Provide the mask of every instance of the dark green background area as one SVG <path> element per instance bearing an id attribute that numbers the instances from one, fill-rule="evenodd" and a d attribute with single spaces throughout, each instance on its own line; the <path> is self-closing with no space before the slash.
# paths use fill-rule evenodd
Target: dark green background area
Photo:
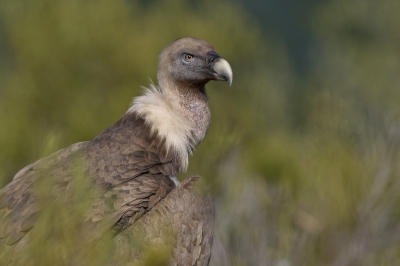
<path id="1" fill-rule="evenodd" d="M 400 1 L 345 0 L 259 1 L 206 1 L 162 0 L 144 1 L 102 0 L 72 1 L 48 0 L 26 1 L 0 1 L 0 187 L 6 186 L 18 170 L 42 157 L 76 142 L 90 140 L 118 120 L 129 107 L 130 103 L 152 80 L 156 83 L 158 53 L 169 43 L 183 35 L 202 38 L 213 44 L 219 54 L 230 62 L 234 75 L 232 88 L 222 82 L 212 82 L 207 86 L 212 117 L 211 127 L 205 140 L 190 158 L 188 171 L 179 175 L 180 180 L 195 174 L 205 177 L 214 190 L 217 210 L 216 237 L 211 265 L 400 265 L 400 217 L 398 209 L 400 185 L 399 153 L 400 137 L 400 28 Z M 88 265 L 101 265 L 102 261 L 88 259 Z M 71 232 L 68 244 L 78 237 Z M 49 257 L 48 261 L 58 261 Z"/>

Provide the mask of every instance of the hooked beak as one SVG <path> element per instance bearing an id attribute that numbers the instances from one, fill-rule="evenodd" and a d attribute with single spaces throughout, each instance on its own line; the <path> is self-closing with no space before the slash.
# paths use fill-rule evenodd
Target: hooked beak
<path id="1" fill-rule="evenodd" d="M 230 86 L 231 86 L 233 78 L 232 68 L 231 67 L 229 63 L 224 59 L 220 57 L 216 59 L 212 67 L 212 68 L 215 73 L 214 74 L 214 78 L 215 76 L 216 80 L 227 81 L 229 85 Z"/>

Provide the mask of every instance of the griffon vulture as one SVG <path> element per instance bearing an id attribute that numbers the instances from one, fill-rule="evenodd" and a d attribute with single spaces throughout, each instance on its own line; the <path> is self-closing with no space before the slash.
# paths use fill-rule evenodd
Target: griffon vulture
<path id="1" fill-rule="evenodd" d="M 136 259 L 137 253 L 124 243 L 126 236 L 136 234 L 150 243 L 156 238 L 162 237 L 163 229 L 173 234 L 173 250 L 170 260 L 171 265 L 208 265 L 212 240 L 213 207 L 210 198 L 202 196 L 196 189 L 199 177 L 192 177 L 179 184 L 175 176 L 188 168 L 188 156 L 204 138 L 210 123 L 210 111 L 208 106 L 205 85 L 211 80 L 227 81 L 230 85 L 232 81 L 232 70 L 228 62 L 220 57 L 215 51 L 212 45 L 201 39 L 186 37 L 174 41 L 163 50 L 159 57 L 158 74 L 158 86 L 151 84 L 142 96 L 135 98 L 133 104 L 120 120 L 96 137 L 91 141 L 77 143 L 25 167 L 16 174 L 12 182 L 0 191 L 0 248 L 8 246 L 13 250 L 5 263 L 16 265 L 29 265 L 29 259 L 23 259 L 22 253 L 30 238 L 34 237 L 35 227 L 42 209 L 53 203 L 39 200 L 35 185 L 44 180 L 51 180 L 51 199 L 65 202 L 67 207 L 73 188 L 72 182 L 77 174 L 84 174 L 89 185 L 88 193 L 91 193 L 91 209 L 82 222 L 92 235 L 92 240 L 99 240 L 106 230 L 111 232 L 118 241 L 122 253 Z M 79 160 L 83 162 L 81 167 L 75 167 Z"/>

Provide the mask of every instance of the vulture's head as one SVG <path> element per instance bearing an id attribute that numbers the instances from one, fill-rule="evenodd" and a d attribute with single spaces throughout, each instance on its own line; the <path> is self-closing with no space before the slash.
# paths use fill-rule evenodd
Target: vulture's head
<path id="1" fill-rule="evenodd" d="M 233 76 L 232 74 L 232 70 L 228 62 L 219 56 L 212 45 L 203 40 L 191 37 L 187 37 L 178 39 L 165 48 L 160 54 L 158 72 L 158 80 L 162 88 L 163 86 L 165 82 L 170 82 L 186 84 L 184 86 L 203 87 L 209 80 L 216 80 L 227 81 L 231 85 Z"/>

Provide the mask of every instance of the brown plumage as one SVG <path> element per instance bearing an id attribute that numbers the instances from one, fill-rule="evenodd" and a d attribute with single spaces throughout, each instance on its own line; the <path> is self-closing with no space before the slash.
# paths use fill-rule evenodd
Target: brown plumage
<path id="1" fill-rule="evenodd" d="M 92 197 L 92 209 L 81 223 L 91 232 L 89 241 L 98 240 L 104 234 L 104 230 L 111 230 L 119 242 L 127 237 L 141 237 L 150 244 L 158 231 L 169 231 L 174 235 L 173 248 L 174 252 L 171 258 L 171 265 L 208 265 L 212 240 L 211 225 L 213 208 L 210 199 L 199 195 L 195 188 L 198 178 L 192 178 L 177 186 L 176 175 L 187 168 L 188 156 L 203 139 L 210 124 L 210 114 L 204 85 L 211 80 L 225 80 L 232 83 L 232 71 L 228 63 L 217 55 L 213 47 L 203 40 L 188 37 L 176 40 L 164 49 L 160 55 L 158 74 L 159 86 L 152 85 L 142 96 L 136 98 L 133 105 L 118 122 L 103 132 L 91 141 L 78 143 L 55 153 L 23 168 L 6 187 L 0 190 L 0 243 L 16 248 L 8 263 L 20 264 L 19 253 L 27 242 L 44 205 L 37 199 L 36 184 L 45 180 L 51 180 L 51 189 L 48 193 L 53 197 L 67 202 L 72 192 L 73 180 L 76 175 L 83 175 L 87 177 L 87 185 Z M 121 252 L 135 254 L 140 260 L 140 254 L 120 245 Z"/>
<path id="2" fill-rule="evenodd" d="M 170 265 L 208 265 L 210 259 L 212 239 L 212 233 L 214 205 L 210 196 L 203 194 L 201 180 L 199 177 L 192 177 L 185 180 L 164 199 L 134 224 L 115 237 L 118 248 L 114 258 L 110 258 L 110 265 L 121 265 L 121 257 L 125 262 L 128 261 L 135 264 L 141 265 L 140 262 L 146 261 L 146 254 L 137 249 L 132 249 L 132 243 L 137 238 L 141 239 L 141 243 L 147 250 L 149 247 L 161 252 L 166 252 L 172 255 L 170 259 Z"/>

